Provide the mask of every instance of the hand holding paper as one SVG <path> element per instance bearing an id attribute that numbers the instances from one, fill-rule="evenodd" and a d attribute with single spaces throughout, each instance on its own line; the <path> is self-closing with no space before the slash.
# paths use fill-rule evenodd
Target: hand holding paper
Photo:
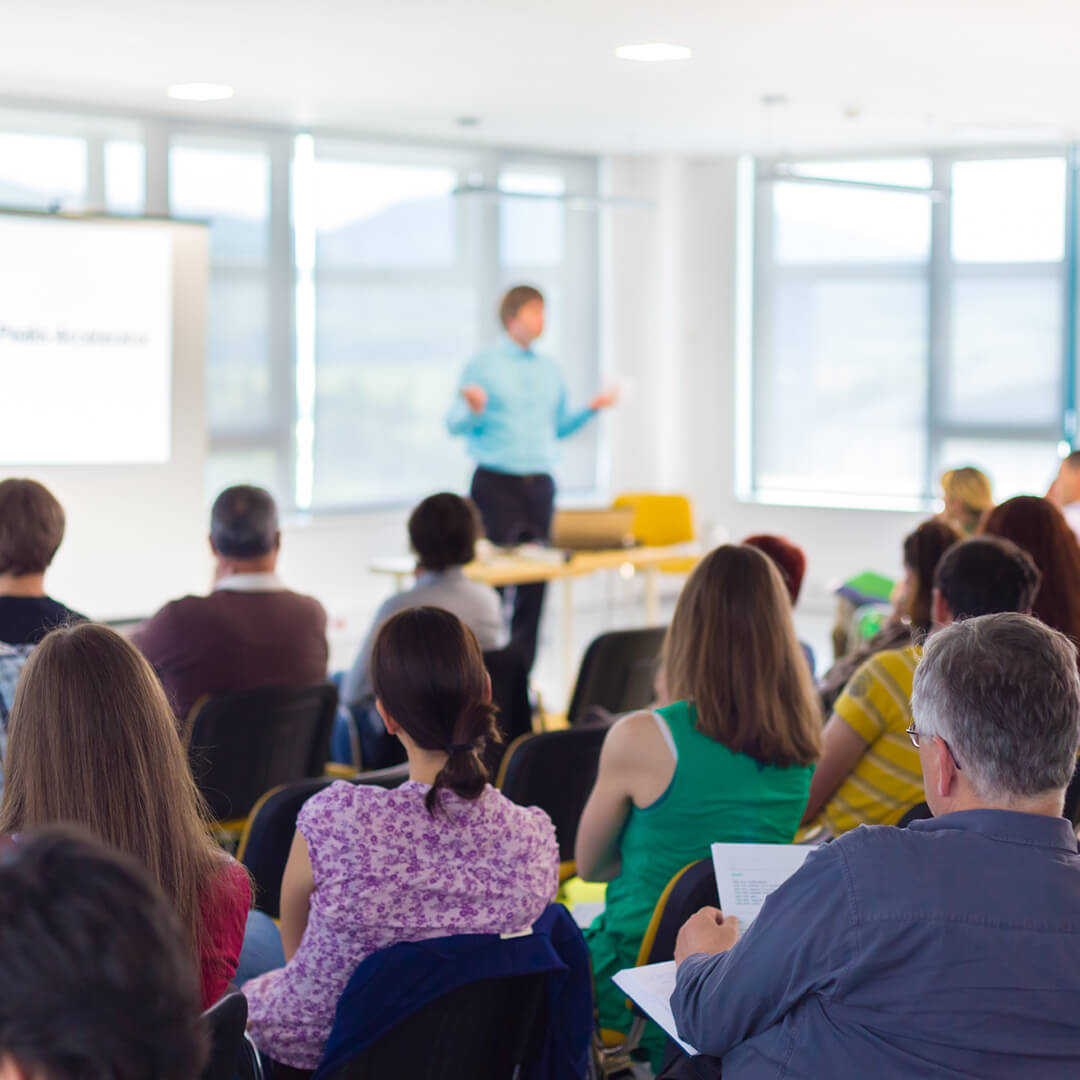
<path id="1" fill-rule="evenodd" d="M 711 955 L 728 951 L 735 943 L 738 937 L 738 918 L 734 916 L 726 916 L 716 907 L 705 907 L 700 910 L 683 925 L 678 934 L 674 952 L 676 964 L 680 964 L 689 956 L 702 953 Z"/>

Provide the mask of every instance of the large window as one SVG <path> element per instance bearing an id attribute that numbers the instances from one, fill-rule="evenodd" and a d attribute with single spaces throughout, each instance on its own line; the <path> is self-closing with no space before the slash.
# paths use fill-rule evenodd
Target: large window
<path id="1" fill-rule="evenodd" d="M 138 215 L 147 212 L 205 221 L 210 225 L 211 274 L 207 310 L 208 494 L 240 480 L 264 484 L 289 508 L 324 510 L 409 503 L 436 489 L 465 487 L 470 472 L 463 441 L 449 437 L 444 424 L 465 361 L 499 335 L 496 310 L 501 290 L 519 282 L 538 285 L 548 297 L 548 329 L 539 345 L 563 366 L 572 400 L 583 404 L 599 386 L 596 162 L 594 158 L 454 149 L 324 137 L 271 128 L 220 128 L 175 118 L 130 118 L 0 109 L 0 207 Z M 559 479 L 563 492 L 592 491 L 598 486 L 597 424 L 565 444 Z"/>
<path id="2" fill-rule="evenodd" d="M 408 501 L 437 488 L 461 488 L 470 472 L 462 441 L 448 439 L 444 422 L 466 358 L 498 335 L 494 309 L 501 289 L 523 281 L 539 286 L 547 295 L 550 323 L 540 346 L 560 357 L 573 398 L 584 401 L 597 382 L 595 214 L 566 208 L 566 193 L 596 191 L 595 165 L 555 159 L 521 166 L 494 154 L 400 150 L 316 137 L 309 156 L 303 146 L 297 156 L 293 197 L 297 227 L 298 311 L 303 311 L 309 288 L 313 299 L 310 397 L 300 396 L 298 503 L 322 508 Z M 568 447 L 560 471 L 563 490 L 591 490 L 598 484 L 595 435 L 583 436 Z M 306 336 L 303 320 L 298 326 L 301 357 Z"/>
<path id="3" fill-rule="evenodd" d="M 1056 448 L 1068 428 L 1068 308 L 1067 166 L 1064 152 L 1035 157 L 938 155 L 856 161 L 758 162 L 756 216 L 752 474 L 755 494 L 765 499 L 856 505 L 918 505 L 935 494 L 942 469 L 971 463 L 987 469 L 999 496 L 1040 489 L 1053 474 Z"/>

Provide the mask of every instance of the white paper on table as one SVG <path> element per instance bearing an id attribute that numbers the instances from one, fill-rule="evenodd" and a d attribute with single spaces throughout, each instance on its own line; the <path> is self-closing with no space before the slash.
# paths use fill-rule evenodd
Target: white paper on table
<path id="1" fill-rule="evenodd" d="M 699 1051 L 678 1037 L 670 1001 L 676 982 L 676 966 L 674 960 L 620 970 L 613 977 L 613 982 L 690 1055 L 696 1055 Z"/>
<path id="2" fill-rule="evenodd" d="M 757 916 L 767 896 L 782 884 L 800 868 L 813 845 L 713 843 L 711 849 L 721 909 L 725 916 L 734 915 L 739 919 L 740 933 L 744 932 Z"/>

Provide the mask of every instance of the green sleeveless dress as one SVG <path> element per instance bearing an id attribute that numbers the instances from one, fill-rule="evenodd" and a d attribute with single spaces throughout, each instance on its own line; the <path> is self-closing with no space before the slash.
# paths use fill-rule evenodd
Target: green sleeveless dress
<path id="1" fill-rule="evenodd" d="M 600 1026 L 625 1032 L 631 1021 L 624 994 L 611 982 L 611 976 L 620 969 L 633 966 L 654 906 L 670 879 L 687 864 L 710 856 L 710 845 L 715 842 L 791 843 L 805 810 L 814 766 L 765 767 L 746 754 L 737 754 L 696 729 L 696 710 L 692 703 L 679 702 L 658 711 L 670 732 L 678 762 L 671 782 L 661 797 L 643 810 L 633 806 L 620 838 L 621 874 L 607 885 L 605 909 L 586 931 L 592 958 Z M 650 1022 L 641 1044 L 649 1050 L 654 1069 L 658 1069 L 666 1038 L 660 1028 Z"/>

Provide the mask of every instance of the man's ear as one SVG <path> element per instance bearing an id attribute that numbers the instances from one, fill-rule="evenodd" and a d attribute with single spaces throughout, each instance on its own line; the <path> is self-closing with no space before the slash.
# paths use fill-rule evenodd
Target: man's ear
<path id="1" fill-rule="evenodd" d="M 400 727 L 386 709 L 381 699 L 376 699 L 375 705 L 377 711 L 383 722 L 388 734 L 392 735 L 396 735 L 401 731 Z"/>
<path id="2" fill-rule="evenodd" d="M 279 530 L 275 533 L 273 549 L 274 553 L 279 553 L 281 546 L 281 534 Z"/>
<path id="3" fill-rule="evenodd" d="M 953 614 L 939 588 L 932 588 L 931 617 L 934 626 L 941 627 L 950 625 L 953 621 Z"/>
<path id="4" fill-rule="evenodd" d="M 955 795 L 955 789 L 958 778 L 958 770 L 949 748 L 944 739 L 935 735 L 932 739 L 934 761 L 936 768 L 936 785 L 938 794 L 943 800 Z"/>
<path id="5" fill-rule="evenodd" d="M 0 1056 L 0 1080 L 29 1080 L 29 1074 L 17 1063 L 12 1055 L 6 1053 Z"/>

